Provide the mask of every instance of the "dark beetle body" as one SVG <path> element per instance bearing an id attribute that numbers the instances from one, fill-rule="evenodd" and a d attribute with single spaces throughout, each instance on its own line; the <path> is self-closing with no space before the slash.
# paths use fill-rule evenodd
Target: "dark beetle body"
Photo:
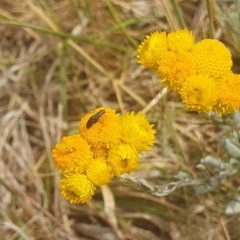
<path id="1" fill-rule="evenodd" d="M 93 124 L 97 123 L 100 118 L 105 112 L 105 110 L 101 110 L 94 115 L 90 117 L 86 124 L 86 128 L 88 129 L 92 127 Z"/>

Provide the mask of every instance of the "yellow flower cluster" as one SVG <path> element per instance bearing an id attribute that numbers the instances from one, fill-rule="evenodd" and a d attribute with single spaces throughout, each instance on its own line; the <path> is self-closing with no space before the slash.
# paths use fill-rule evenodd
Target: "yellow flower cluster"
<path id="1" fill-rule="evenodd" d="M 163 86 L 172 91 L 179 93 L 183 102 L 188 109 L 192 111 L 203 112 L 217 112 L 220 116 L 224 114 L 228 114 L 233 112 L 240 108 L 240 75 L 231 72 L 232 63 L 231 54 L 229 50 L 224 44 L 217 40 L 213 39 L 205 39 L 195 44 L 192 32 L 185 30 L 177 30 L 170 33 L 156 31 L 147 37 L 139 46 L 137 50 L 138 53 L 137 58 L 138 63 L 149 69 L 154 70 L 158 75 L 161 80 Z"/>
<path id="2" fill-rule="evenodd" d="M 60 183 L 59 187 L 62 195 L 71 203 L 79 204 L 88 202 L 92 197 L 96 190 L 96 186 L 104 185 L 110 182 L 113 176 L 118 176 L 124 173 L 129 173 L 137 168 L 139 159 L 138 154 L 146 151 L 150 151 L 155 141 L 155 131 L 149 123 L 144 115 L 140 113 L 135 114 L 134 112 L 128 113 L 121 116 L 112 109 L 105 107 L 100 107 L 87 114 L 80 120 L 79 127 L 79 134 L 63 137 L 60 143 L 56 144 L 52 152 L 52 157 L 58 171 L 64 175 Z"/>

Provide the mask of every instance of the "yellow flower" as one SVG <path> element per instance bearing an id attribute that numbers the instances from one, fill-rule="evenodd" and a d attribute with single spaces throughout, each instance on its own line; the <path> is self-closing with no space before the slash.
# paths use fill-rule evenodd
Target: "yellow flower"
<path id="1" fill-rule="evenodd" d="M 167 42 L 168 50 L 170 51 L 177 52 L 188 51 L 193 47 L 194 43 L 194 39 L 193 34 L 192 32 L 185 29 L 183 30 L 177 30 L 172 32 L 168 34 L 167 38 Z"/>
<path id="2" fill-rule="evenodd" d="M 225 75 L 230 73 L 232 65 L 231 54 L 228 48 L 226 48 L 224 44 L 217 40 L 213 39 L 205 39 L 195 44 L 191 50 L 191 54 L 192 54 L 196 67 L 196 74 L 199 74 L 207 76 L 213 78 L 217 79 L 220 78 Z"/>
<path id="3" fill-rule="evenodd" d="M 240 75 L 238 74 L 230 74 L 226 76 L 225 76 L 220 80 L 219 81 L 219 96 L 217 104 L 214 110 L 218 112 L 219 115 L 232 113 L 239 109 L 240 107 Z"/>
<path id="4" fill-rule="evenodd" d="M 108 149 L 112 146 L 120 141 L 120 119 L 119 114 L 115 114 L 115 110 L 105 107 L 99 107 L 90 113 L 84 116 L 81 120 L 79 126 L 79 130 L 82 137 L 94 148 L 104 148 Z"/>
<path id="5" fill-rule="evenodd" d="M 111 179 L 113 177 L 113 173 L 112 169 L 107 163 L 105 159 L 97 158 L 99 159 L 94 160 L 91 164 L 87 166 L 86 173 L 87 176 L 90 181 L 95 185 L 99 186 L 107 184 Z"/>
<path id="6" fill-rule="evenodd" d="M 135 149 L 129 145 L 127 144 L 118 144 L 110 149 L 109 154 L 108 161 L 114 172 L 118 176 L 124 173 L 129 173 L 135 169 L 137 168 L 139 160 L 138 155 Z"/>
<path id="7" fill-rule="evenodd" d="M 212 111 L 213 108 L 217 101 L 218 95 L 218 90 L 216 81 L 214 79 L 201 75 L 195 75 L 190 77 L 184 82 L 180 91 L 180 94 L 183 102 L 188 109 L 192 111 L 203 112 L 208 112 Z"/>
<path id="8" fill-rule="evenodd" d="M 167 41 L 166 32 L 162 32 L 156 31 L 150 34 L 150 36 L 146 36 L 145 40 L 140 44 L 137 50 L 138 53 L 137 58 L 138 63 L 149 69 L 156 70 L 158 66 L 158 62 L 166 51 L 167 51 Z"/>
<path id="9" fill-rule="evenodd" d="M 60 143 L 56 144 L 53 150 L 52 149 L 52 154 L 53 160 L 56 166 L 61 173 L 83 173 L 85 170 L 87 165 L 90 164 L 93 159 L 93 153 L 90 148 L 90 147 L 86 141 L 78 134 L 74 135 L 68 136 L 67 137 L 63 137 Z"/>
<path id="10" fill-rule="evenodd" d="M 170 90 L 175 91 L 179 91 L 182 85 L 186 78 L 190 76 L 195 74 L 195 67 L 191 54 L 188 52 L 183 52 L 177 53 L 171 52 L 167 52 L 159 63 L 158 72 L 159 76 L 162 81 L 163 86 L 167 86 Z"/>
<path id="11" fill-rule="evenodd" d="M 91 199 L 95 192 L 95 187 L 88 179 L 86 175 L 81 174 L 78 174 L 74 175 L 68 175 L 63 178 L 60 182 L 59 188 L 60 188 L 61 195 L 72 204 L 82 204 L 87 202 Z"/>
<path id="12" fill-rule="evenodd" d="M 123 115 L 121 120 L 122 128 L 121 132 L 122 142 L 128 144 L 133 148 L 134 148 L 140 153 L 144 151 L 151 151 L 153 145 L 155 141 L 155 131 L 152 127 L 147 120 L 145 115 L 141 113 L 135 114 L 132 111 L 131 113 L 127 113 Z"/>
<path id="13" fill-rule="evenodd" d="M 100 186 L 108 183 L 114 175 L 120 175 L 124 173 L 129 173 L 135 169 L 138 165 L 138 152 L 147 151 L 151 150 L 154 140 L 155 131 L 146 119 L 145 115 L 141 114 L 128 113 L 121 117 L 112 109 L 105 107 L 101 107 L 96 109 L 82 118 L 79 124 L 80 134 L 63 137 L 60 143 L 56 144 L 52 152 L 53 161 L 60 172 L 65 174 L 59 185 L 61 195 L 66 198 L 69 202 L 74 204 L 85 203 L 91 199 L 95 192 L 96 186 Z"/>

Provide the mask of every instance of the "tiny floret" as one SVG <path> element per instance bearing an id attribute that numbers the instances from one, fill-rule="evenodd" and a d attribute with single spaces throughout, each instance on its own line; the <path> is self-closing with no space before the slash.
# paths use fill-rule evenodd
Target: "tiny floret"
<path id="1" fill-rule="evenodd" d="M 94 157 L 95 159 L 99 158 L 103 158 L 106 159 L 108 155 L 109 149 L 107 148 L 101 147 L 103 148 L 93 148 L 94 153 Z"/>

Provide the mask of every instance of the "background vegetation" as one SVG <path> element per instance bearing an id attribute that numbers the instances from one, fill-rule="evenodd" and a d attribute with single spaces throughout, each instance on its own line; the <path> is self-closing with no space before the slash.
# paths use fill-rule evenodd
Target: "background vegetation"
<path id="1" fill-rule="evenodd" d="M 153 74 L 136 63 L 136 48 L 146 35 L 156 29 L 169 31 L 186 27 L 194 32 L 196 41 L 206 38 L 216 38 L 223 42 L 232 51 L 234 64 L 233 71 L 239 72 L 240 43 L 239 26 L 240 1 L 161 0 L 0 0 L 0 6 L 0 170 L 0 240 L 30 239 L 43 240 L 62 239 L 101 240 L 124 239 L 143 240 L 148 239 L 177 240 L 184 239 L 235 240 L 240 239 L 240 224 L 238 215 L 229 216 L 225 214 L 225 205 L 234 195 L 240 180 L 236 178 L 225 179 L 215 191 L 202 195 L 196 195 L 190 187 L 181 188 L 166 197 L 157 197 L 135 190 L 116 181 L 100 189 L 91 202 L 84 205 L 70 205 L 59 194 L 58 184 L 60 177 L 51 160 L 51 149 L 65 135 L 76 133 L 79 119 L 94 108 L 100 106 L 107 106 L 115 109 L 121 113 L 128 111 L 141 111 L 147 114 L 149 120 L 157 129 L 156 144 L 153 151 L 141 157 L 140 168 L 132 174 L 159 185 L 175 181 L 175 176 L 181 169 L 196 178 L 201 174 L 195 167 L 201 158 L 208 155 L 223 156 L 217 140 L 225 133 L 215 126 L 207 116 L 186 111 L 178 96 L 161 90 L 160 82 Z"/>

